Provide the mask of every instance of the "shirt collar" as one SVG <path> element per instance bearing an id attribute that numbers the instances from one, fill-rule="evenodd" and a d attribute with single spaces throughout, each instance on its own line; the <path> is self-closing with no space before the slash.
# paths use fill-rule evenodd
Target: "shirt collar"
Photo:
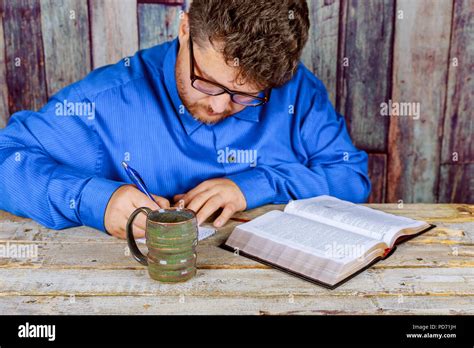
<path id="1" fill-rule="evenodd" d="M 231 116 L 239 119 L 248 121 L 257 122 L 259 121 L 259 110 L 263 107 L 261 106 L 256 107 L 248 106 L 247 107 L 237 113 L 236 113 Z"/>
<path id="2" fill-rule="evenodd" d="M 177 113 L 180 117 L 182 124 L 189 136 L 203 124 L 203 123 L 195 119 L 184 106 L 184 104 L 181 99 L 178 92 L 175 76 L 175 71 L 177 55 L 179 48 L 179 44 L 178 37 L 172 41 L 165 57 L 163 70 L 164 72 L 165 85 L 171 97 Z M 239 112 L 234 114 L 231 116 L 242 120 L 257 122 L 259 121 L 259 107 L 247 107 Z M 184 108 L 184 113 L 178 112 Z"/>

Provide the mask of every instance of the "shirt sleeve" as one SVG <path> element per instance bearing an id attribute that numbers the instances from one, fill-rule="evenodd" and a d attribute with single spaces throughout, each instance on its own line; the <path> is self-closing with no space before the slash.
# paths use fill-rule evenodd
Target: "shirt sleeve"
<path id="1" fill-rule="evenodd" d="M 39 112 L 21 111 L 12 115 L 6 128 L 0 130 L 0 208 L 16 215 L 32 218 L 46 227 L 56 229 L 85 225 L 104 231 L 104 216 L 106 207 L 113 192 L 124 183 L 106 179 L 99 175 L 102 165 L 102 151 L 101 142 L 94 127 L 95 120 L 90 116 L 79 115 L 65 109 L 58 111 L 67 102 L 86 103 L 90 101 L 84 99 L 75 85 L 71 85 L 54 96 Z"/>
<path id="2" fill-rule="evenodd" d="M 299 134 L 298 138 L 300 143 L 299 150 L 306 163 L 282 163 L 274 166 L 258 165 L 250 170 L 226 176 L 239 186 L 246 199 L 248 209 L 271 203 L 279 204 L 286 203 L 292 199 L 300 199 L 323 195 L 330 195 L 341 199 L 359 203 L 365 202 L 370 192 L 371 186 L 368 174 L 368 157 L 366 153 L 356 148 L 349 137 L 343 117 L 335 112 L 325 90 L 315 99 L 308 111 L 296 126 Z"/>

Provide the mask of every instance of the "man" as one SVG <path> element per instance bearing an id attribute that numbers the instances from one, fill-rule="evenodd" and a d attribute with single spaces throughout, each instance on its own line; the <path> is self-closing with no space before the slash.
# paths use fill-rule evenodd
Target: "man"
<path id="1" fill-rule="evenodd" d="M 180 21 L 178 39 L 139 52 L 129 59 L 95 70 L 82 80 L 58 92 L 39 112 L 21 111 L 12 116 L 7 127 L 0 132 L 0 209 L 31 218 L 50 228 L 60 229 L 84 224 L 124 239 L 126 222 L 132 211 L 144 205 L 156 210 L 156 205 L 131 184 L 120 165 L 125 161 L 139 171 L 161 207 L 168 207 L 181 198 L 187 207 L 197 212 L 199 224 L 219 210 L 214 226 L 220 227 L 236 212 L 271 203 L 278 203 L 325 194 L 356 202 L 365 201 L 371 188 L 367 173 L 367 155 L 353 146 L 347 132 L 343 118 L 334 111 L 323 84 L 298 61 L 307 39 L 309 24 L 307 3 L 299 0 L 244 0 L 234 1 L 212 0 L 194 0 L 189 11 Z M 134 227 L 136 237 L 144 236 L 145 216 L 140 216 Z"/>

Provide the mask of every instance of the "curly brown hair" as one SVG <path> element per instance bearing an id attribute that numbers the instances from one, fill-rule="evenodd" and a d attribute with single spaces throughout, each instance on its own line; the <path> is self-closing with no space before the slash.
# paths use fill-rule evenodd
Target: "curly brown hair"
<path id="1" fill-rule="evenodd" d="M 304 46 L 308 38 L 308 32 L 310 24 L 306 0 L 193 0 L 189 9 L 189 21 L 190 31 L 194 41 L 200 46 L 209 41 L 212 46 L 223 54 L 224 58 L 229 66 L 235 65 L 237 57 L 239 70 L 237 77 L 239 83 L 250 82 L 262 88 L 267 88 L 280 86 L 289 80 L 295 72 Z"/>

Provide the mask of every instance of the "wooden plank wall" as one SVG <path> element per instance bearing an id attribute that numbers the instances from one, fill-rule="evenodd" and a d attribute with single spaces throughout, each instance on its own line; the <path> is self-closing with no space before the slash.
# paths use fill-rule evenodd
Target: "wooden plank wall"
<path id="1" fill-rule="evenodd" d="M 345 115 L 350 133 L 356 146 L 365 150 L 369 153 L 369 169 L 373 187 L 369 202 L 384 202 L 386 190 L 387 154 L 387 135 L 389 124 L 389 119 L 380 115 L 380 104 L 390 99 L 392 83 L 390 77 L 392 68 L 391 61 L 393 46 L 393 24 L 394 2 L 390 0 L 381 1 L 342 1 L 339 43 L 339 64 L 337 80 L 337 108 L 339 112 Z"/>
<path id="2" fill-rule="evenodd" d="M 330 98 L 339 113 L 344 115 L 354 143 L 369 153 L 369 172 L 374 186 L 369 202 L 474 202 L 473 90 L 474 54 L 473 33 L 474 0 L 308 0 L 312 25 L 308 42 L 301 59 L 327 86 Z M 190 0 L 0 0 L 0 128 L 5 126 L 11 113 L 24 109 L 38 109 L 59 89 L 84 76 L 93 68 L 114 63 L 136 52 L 176 37 L 180 15 L 189 5 Z M 383 104 L 414 103 L 420 107 L 419 116 L 382 116 Z"/>
<path id="3" fill-rule="evenodd" d="M 315 72 L 320 79 L 324 82 L 328 90 L 331 101 L 335 106 L 336 96 L 336 88 L 338 61 L 336 60 L 338 49 L 340 2 L 337 0 L 313 0 L 308 2 L 310 13 L 311 25 L 309 35 L 308 44 L 302 55 L 302 61 L 311 71 Z"/>
<path id="4" fill-rule="evenodd" d="M 441 142 L 439 138 L 445 108 L 448 61 L 452 11 L 452 3 L 448 0 L 433 1 L 429 0 L 397 0 L 397 8 L 396 31 L 393 60 L 393 86 L 392 101 L 399 102 L 420 103 L 420 118 L 408 117 L 392 117 L 390 121 L 388 175 L 387 199 L 390 201 L 419 202 L 435 201 L 437 192 L 440 149 Z M 422 17 L 423 21 L 418 20 Z"/>
<path id="5" fill-rule="evenodd" d="M 6 82 L 6 75 L 5 46 L 3 26 L 3 18 L 4 17 L 0 16 L 0 83 L 1 81 L 0 88 L 0 128 L 5 127 L 8 115 L 10 114 L 8 104 L 8 86 Z"/>
<path id="6" fill-rule="evenodd" d="M 41 18 L 42 32 L 45 60 L 46 83 L 48 88 L 47 92 L 49 96 L 56 93 L 63 87 L 72 83 L 78 80 L 84 76 L 91 70 L 90 53 L 90 43 L 89 22 L 87 2 L 74 0 L 41 0 Z"/>
<path id="7" fill-rule="evenodd" d="M 92 58 L 94 68 L 100 67 L 107 64 L 115 63 L 125 57 L 133 55 L 138 49 L 137 5 L 137 0 L 123 0 L 119 1 L 109 0 L 91 0 L 89 3 L 89 9 L 91 18 L 90 23 L 92 35 Z"/>
<path id="8" fill-rule="evenodd" d="M 473 114 L 474 82 L 473 78 L 474 72 L 474 1 L 456 1 L 454 5 L 448 68 L 448 81 L 442 140 L 441 162 L 439 178 L 438 200 L 445 201 L 472 202 L 474 195 L 474 152 L 473 129 L 474 118 Z"/>
<path id="9" fill-rule="evenodd" d="M 43 41 L 41 27 L 40 4 L 38 0 L 28 0 L 6 1 L 2 1 L 2 12 L 4 31 L 6 83 L 2 82 L 1 86 L 8 85 L 8 102 L 9 112 L 13 113 L 19 110 L 26 109 L 39 109 L 47 100 L 47 90 L 44 63 L 44 54 Z"/>
<path id="10" fill-rule="evenodd" d="M 170 6 L 162 4 L 155 4 L 143 3 L 138 5 L 139 44 L 140 49 L 145 49 L 158 44 L 174 39 L 178 33 L 178 29 L 180 14 L 183 10 L 181 6 Z"/>

